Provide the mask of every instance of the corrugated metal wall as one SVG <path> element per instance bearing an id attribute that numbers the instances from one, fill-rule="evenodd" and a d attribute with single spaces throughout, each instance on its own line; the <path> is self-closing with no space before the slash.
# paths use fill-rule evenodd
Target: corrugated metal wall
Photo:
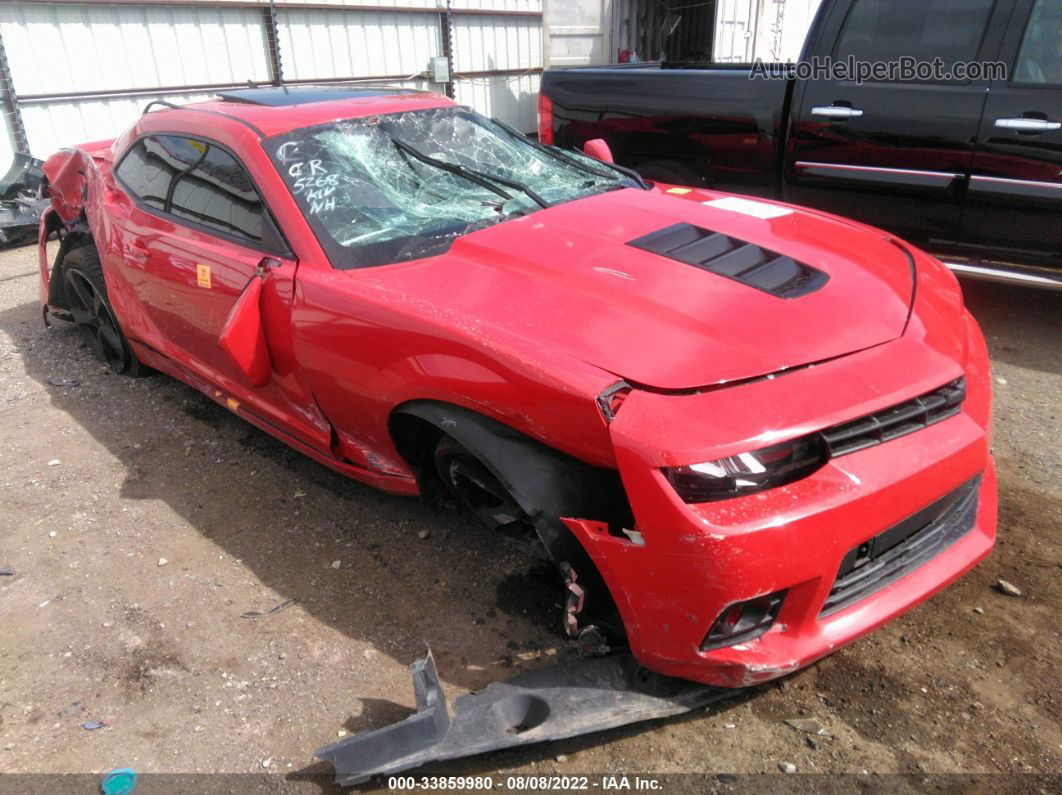
<path id="1" fill-rule="evenodd" d="M 438 13 L 391 13 L 380 11 L 281 9 L 277 16 L 283 72 L 286 80 L 323 80 L 359 77 L 385 77 L 412 76 L 424 71 L 430 57 L 440 53 Z"/>
<path id="2" fill-rule="evenodd" d="M 537 112 L 536 107 L 539 78 L 538 71 L 543 63 L 542 20 L 530 17 L 459 16 L 454 18 L 452 36 L 454 53 L 455 99 L 490 116 L 496 117 L 524 131 L 534 131 L 537 127 Z M 498 71 L 503 69 L 510 74 L 478 77 L 467 74 Z"/>
<path id="3" fill-rule="evenodd" d="M 204 99 L 220 88 L 244 84 L 248 80 L 268 84 L 272 78 L 265 4 L 225 0 L 184 1 L 173 4 L 10 2 L 0 3 L 0 29 L 31 154 L 40 158 L 72 143 L 112 137 L 133 122 L 147 102 L 157 98 L 179 103 Z M 364 79 L 443 92 L 444 85 L 428 81 L 429 59 L 443 54 L 443 0 L 324 0 L 310 4 L 293 0 L 277 0 L 277 41 L 285 81 L 338 81 Z M 535 101 L 542 64 L 542 0 L 452 0 L 453 87 L 456 100 L 528 131 L 535 130 Z M 0 172 L 9 158 L 13 137 L 0 135 Z"/>

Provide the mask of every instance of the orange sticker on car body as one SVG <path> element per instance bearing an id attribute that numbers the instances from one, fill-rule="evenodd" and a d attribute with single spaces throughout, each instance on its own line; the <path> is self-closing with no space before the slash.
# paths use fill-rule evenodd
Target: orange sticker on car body
<path id="1" fill-rule="evenodd" d="M 211 289 L 211 269 L 209 265 L 203 264 L 197 264 L 197 285 L 202 288 Z"/>

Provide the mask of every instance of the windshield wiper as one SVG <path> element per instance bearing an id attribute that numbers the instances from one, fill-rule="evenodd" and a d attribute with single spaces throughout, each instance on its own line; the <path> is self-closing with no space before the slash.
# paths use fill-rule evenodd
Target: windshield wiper
<path id="1" fill-rule="evenodd" d="M 552 205 L 531 188 L 523 183 L 496 175 L 476 170 L 470 172 L 488 179 L 493 180 L 501 184 L 523 192 L 544 209 Z"/>
<path id="2" fill-rule="evenodd" d="M 513 199 L 512 195 L 501 189 L 477 173 L 461 165 L 453 164 L 425 155 L 418 150 L 402 141 L 392 137 L 392 142 L 399 151 L 404 152 L 420 161 L 461 177 L 482 187 L 503 198 L 507 201 Z"/>
<path id="3" fill-rule="evenodd" d="M 574 167 L 591 174 L 609 179 L 618 179 L 615 175 L 587 165 L 555 146 L 548 146 L 521 133 L 507 124 L 496 119 L 491 119 L 492 122 L 514 137 L 527 143 L 536 149 L 563 161 Z M 605 166 L 631 179 L 640 187 L 646 191 L 649 187 L 641 176 L 636 171 L 613 163 L 605 164 Z"/>
<path id="4" fill-rule="evenodd" d="M 399 150 L 408 154 L 418 160 L 425 163 L 462 177 L 479 185 L 508 200 L 513 199 L 512 195 L 491 184 L 495 182 L 520 191 L 524 193 L 542 208 L 546 208 L 551 205 L 531 188 L 514 180 L 483 172 L 426 155 L 403 141 L 392 137 L 392 141 Z"/>

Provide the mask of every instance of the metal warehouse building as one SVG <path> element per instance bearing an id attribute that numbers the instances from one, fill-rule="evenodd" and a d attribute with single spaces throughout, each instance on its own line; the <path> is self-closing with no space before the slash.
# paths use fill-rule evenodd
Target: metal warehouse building
<path id="1" fill-rule="evenodd" d="M 318 3 L 293 0 L 161 0 L 76 3 L 39 0 L 0 3 L 0 90 L 5 124 L 0 133 L 0 174 L 15 150 L 43 158 L 65 145 L 112 137 L 131 123 L 152 98 L 181 103 L 202 100 L 223 89 L 258 84 L 370 81 L 439 91 L 525 131 L 535 130 L 535 100 L 542 66 L 611 63 L 625 50 L 644 60 L 665 57 L 729 61 L 794 59 L 819 0 L 327 0 Z"/>

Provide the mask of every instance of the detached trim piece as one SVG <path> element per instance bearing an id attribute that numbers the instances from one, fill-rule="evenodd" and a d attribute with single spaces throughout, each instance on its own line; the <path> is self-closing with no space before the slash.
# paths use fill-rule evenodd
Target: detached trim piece
<path id="1" fill-rule="evenodd" d="M 815 292 L 827 283 L 829 276 L 824 272 L 786 256 L 720 233 L 686 223 L 679 223 L 630 241 L 627 245 L 667 257 L 730 279 L 781 298 L 793 299 Z"/>
<path id="2" fill-rule="evenodd" d="M 664 677 L 640 667 L 630 654 L 576 661 L 522 673 L 506 681 L 489 685 L 485 690 L 460 696 L 453 704 L 453 716 L 449 712 L 431 653 L 411 665 L 417 712 L 400 723 L 344 739 L 315 751 L 316 756 L 334 765 L 336 783 L 344 787 L 365 783 L 372 775 L 397 773 L 428 763 L 473 756 L 490 751 L 579 736 L 637 722 L 681 714 L 742 693 L 738 690 L 717 688 Z"/>

